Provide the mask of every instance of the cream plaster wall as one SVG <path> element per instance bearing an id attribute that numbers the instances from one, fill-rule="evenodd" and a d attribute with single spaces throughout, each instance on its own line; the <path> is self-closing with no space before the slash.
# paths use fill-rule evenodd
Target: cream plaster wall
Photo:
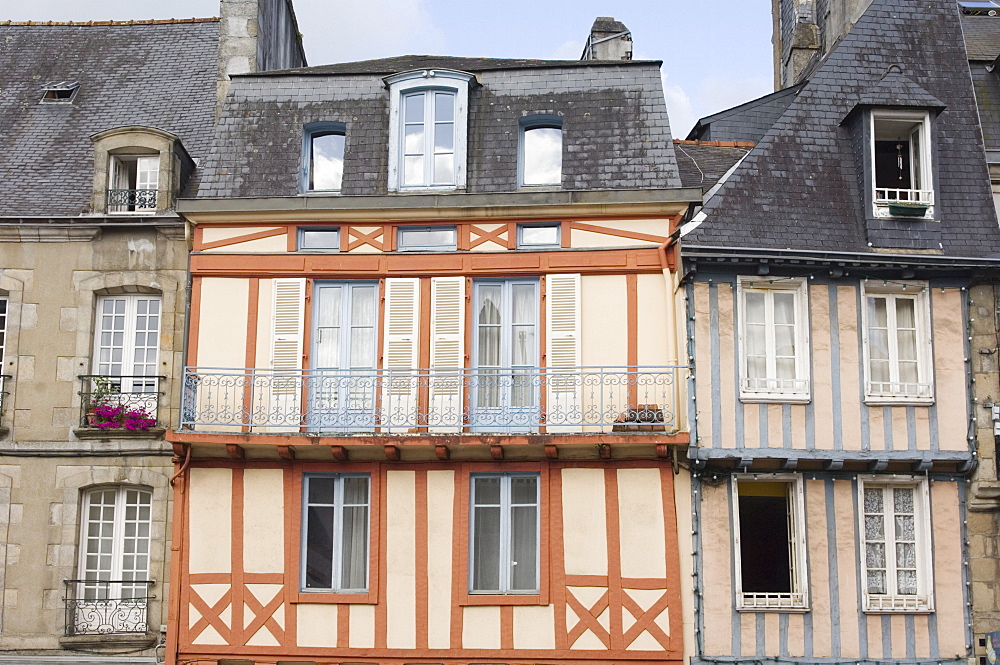
<path id="1" fill-rule="evenodd" d="M 202 225 L 202 241 L 205 243 L 210 243 L 267 231 L 275 231 L 282 227 L 263 226 L 257 227 L 245 226 L 247 227 L 227 228 L 214 227 L 209 225 Z"/>
<path id="2" fill-rule="evenodd" d="M 627 328 L 628 324 L 626 300 L 623 296 L 626 286 L 626 279 L 624 275 L 611 276 L 583 276 L 581 280 L 581 297 L 582 365 L 587 366 L 597 366 L 620 367 L 627 365 Z"/>
<path id="3" fill-rule="evenodd" d="M 638 364 L 642 365 L 655 366 L 678 364 L 673 356 L 672 351 L 675 340 L 675 332 L 668 324 L 667 309 L 675 305 L 669 299 L 663 274 L 642 274 L 637 276 L 638 327 L 637 336 Z"/>
<path id="4" fill-rule="evenodd" d="M 288 252 L 288 244 L 287 235 L 281 235 L 256 239 L 215 248 L 203 249 L 202 253 L 280 253 L 284 254 Z"/>
<path id="5" fill-rule="evenodd" d="M 197 365 L 203 367 L 239 368 L 246 364 L 246 324 L 248 312 L 249 280 L 230 278 L 204 278 L 201 282 L 201 306 L 199 314 L 198 345 Z"/>
<path id="6" fill-rule="evenodd" d="M 596 232 L 574 229 L 571 233 L 571 247 L 579 248 L 657 246 L 661 243 L 614 236 Z M 584 223 L 606 228 L 661 237 L 669 236 L 669 220 L 659 219 L 650 220 L 614 220 L 588 221 Z"/>
<path id="7" fill-rule="evenodd" d="M 445 649 L 450 647 L 450 622 L 439 619 L 451 616 L 452 600 L 452 566 L 440 564 L 451 560 L 453 553 L 454 526 L 453 522 L 455 494 L 455 475 L 453 470 L 427 471 L 427 530 L 428 534 L 427 559 L 432 564 L 428 566 L 428 601 L 427 614 L 432 618 L 428 623 L 428 647 L 432 649 Z"/>
<path id="8" fill-rule="evenodd" d="M 563 533 L 565 556 L 565 572 L 570 575 L 608 575 L 605 485 L 603 469 L 569 468 L 562 470 Z"/>
<path id="9" fill-rule="evenodd" d="M 228 469 L 195 468 L 190 471 L 188 507 L 188 568 L 190 573 L 227 573 L 231 571 L 232 528 L 232 471 Z"/>
<path id="10" fill-rule="evenodd" d="M 320 647 L 333 648 L 337 646 L 338 634 L 338 605 L 332 604 L 303 604 L 298 605 L 296 609 L 297 619 L 296 645 L 300 647 Z"/>
<path id="11" fill-rule="evenodd" d="M 282 573 L 284 569 L 284 531 L 276 526 L 284 523 L 285 519 L 284 512 L 283 471 L 279 469 L 251 469 L 244 469 L 244 503 L 243 510 L 244 532 L 243 563 L 245 572 L 258 573 Z"/>
<path id="12" fill-rule="evenodd" d="M 386 504 L 391 507 L 383 517 L 386 521 L 386 571 L 387 647 L 414 649 L 416 645 L 416 622 L 414 612 L 416 601 L 416 577 L 415 564 L 416 546 L 415 523 L 415 471 L 389 471 L 386 475 Z"/>
<path id="13" fill-rule="evenodd" d="M 468 649 L 497 649 L 501 648 L 500 623 L 500 608 L 492 606 L 468 606 L 463 608 L 463 624 L 462 647 Z"/>
<path id="14" fill-rule="evenodd" d="M 647 469 L 621 469 L 617 470 L 618 482 L 618 501 L 619 507 L 621 572 L 623 577 L 648 578 L 661 578 L 666 576 L 666 561 L 663 500 L 659 468 Z"/>

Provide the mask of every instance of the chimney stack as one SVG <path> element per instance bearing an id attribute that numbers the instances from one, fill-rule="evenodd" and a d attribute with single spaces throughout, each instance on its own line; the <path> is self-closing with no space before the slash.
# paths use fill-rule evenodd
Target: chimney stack
<path id="1" fill-rule="evenodd" d="M 631 60 L 633 56 L 631 34 L 624 24 L 611 17 L 598 17 L 593 24 L 588 40 L 580 60 Z"/>

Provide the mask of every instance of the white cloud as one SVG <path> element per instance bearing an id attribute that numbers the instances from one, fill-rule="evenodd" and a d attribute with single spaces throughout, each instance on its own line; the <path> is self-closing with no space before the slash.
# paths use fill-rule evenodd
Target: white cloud
<path id="1" fill-rule="evenodd" d="M 571 40 L 565 42 L 555 49 L 548 58 L 559 60 L 579 60 L 584 48 L 584 41 L 579 41 Z"/>
<path id="2" fill-rule="evenodd" d="M 359 2 L 331 3 L 313 0 L 297 2 L 296 7 L 297 18 L 303 36 L 310 65 L 317 65 L 409 54 L 438 54 L 446 51 L 446 40 L 442 31 L 433 22 L 423 0 L 366 0 Z"/>
<path id="3" fill-rule="evenodd" d="M 697 92 L 699 117 L 704 117 L 760 97 L 773 91 L 773 80 L 767 76 L 748 76 L 733 77 L 721 75 L 714 75 L 703 78 L 699 84 Z"/>
<path id="4" fill-rule="evenodd" d="M 669 83 L 665 74 L 663 80 L 664 95 L 670 122 L 671 135 L 675 138 L 685 138 L 698 118 L 695 113 L 691 99 L 687 92 L 679 85 Z"/>

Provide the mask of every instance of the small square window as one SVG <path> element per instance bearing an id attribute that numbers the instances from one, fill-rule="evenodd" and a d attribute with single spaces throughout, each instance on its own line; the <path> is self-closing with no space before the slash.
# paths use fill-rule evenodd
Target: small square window
<path id="1" fill-rule="evenodd" d="M 413 226 L 411 227 L 399 227 L 397 234 L 397 248 L 401 251 L 454 251 L 457 247 L 457 237 L 456 226 L 429 226 L 421 227 Z"/>
<path id="2" fill-rule="evenodd" d="M 549 248 L 560 247 L 561 243 L 561 225 L 557 223 L 553 224 L 519 224 L 517 228 L 518 235 L 517 240 L 517 247 L 520 249 L 535 248 Z"/>
<path id="3" fill-rule="evenodd" d="M 734 504 L 737 508 L 734 517 L 734 529 L 736 533 L 737 579 L 737 610 L 803 610 L 809 608 L 805 569 L 804 506 L 801 476 L 780 475 L 737 475 L 733 481 Z"/>
<path id="4" fill-rule="evenodd" d="M 340 235 L 339 228 L 298 228 L 298 240 L 297 249 L 302 250 L 332 252 L 340 251 Z"/>

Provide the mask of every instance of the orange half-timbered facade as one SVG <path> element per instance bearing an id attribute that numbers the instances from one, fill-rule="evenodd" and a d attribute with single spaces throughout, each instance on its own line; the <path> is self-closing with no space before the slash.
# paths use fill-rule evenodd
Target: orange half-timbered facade
<path id="1" fill-rule="evenodd" d="M 507 62 L 404 58 L 235 79 L 198 198 L 183 203 L 191 231 L 191 308 L 180 424 L 169 436 L 177 456 L 174 574 L 167 662 L 337 663 L 680 662 L 684 651 L 676 496 L 686 506 L 688 490 L 674 463 L 677 446 L 688 446 L 685 399 L 686 363 L 678 328 L 676 231 L 683 212 L 698 192 L 679 187 L 655 64 Z M 603 93 L 631 107 L 636 140 L 590 98 Z M 330 98 L 302 103 L 301 118 L 283 113 L 297 90 Z M 225 178 L 234 145 L 244 160 L 242 180 Z M 250 134 L 272 133 L 271 147 L 251 150 Z M 511 96 L 516 87 L 519 111 L 489 98 Z M 612 71 L 623 90 L 600 90 Z M 542 91 L 545 86 L 567 90 L 560 101 Z M 255 181 L 256 170 L 276 174 Z"/>

